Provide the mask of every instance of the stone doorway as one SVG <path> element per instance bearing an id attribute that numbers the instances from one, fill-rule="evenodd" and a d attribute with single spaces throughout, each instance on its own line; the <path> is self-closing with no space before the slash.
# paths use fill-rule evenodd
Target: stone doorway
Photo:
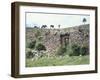
<path id="1" fill-rule="evenodd" d="M 64 33 L 66 34 L 60 34 L 60 42 L 62 47 L 67 47 L 67 46 L 69 43 L 69 38 L 70 34 L 68 33 Z"/>

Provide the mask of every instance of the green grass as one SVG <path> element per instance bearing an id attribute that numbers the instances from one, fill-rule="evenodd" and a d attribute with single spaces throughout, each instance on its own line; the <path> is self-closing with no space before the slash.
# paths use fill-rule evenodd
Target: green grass
<path id="1" fill-rule="evenodd" d="M 31 61 L 33 60 L 31 59 L 26 59 L 26 67 L 33 67 L 46 66 L 57 66 L 70 65 L 76 65 L 89 64 L 89 56 L 75 56 L 67 57 L 69 56 L 65 56 L 61 57 L 49 57 L 51 58 L 43 57 L 36 60 Z"/>

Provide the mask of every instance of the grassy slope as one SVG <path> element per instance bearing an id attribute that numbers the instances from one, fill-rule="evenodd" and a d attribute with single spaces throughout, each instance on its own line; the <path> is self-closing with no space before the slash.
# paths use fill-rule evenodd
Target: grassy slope
<path id="1" fill-rule="evenodd" d="M 63 57 L 49 57 L 51 58 L 44 57 L 40 58 L 37 60 L 32 61 L 31 59 L 26 59 L 26 66 L 28 67 L 32 67 L 47 66 L 55 66 L 70 65 L 78 65 L 85 64 L 89 64 L 89 56 L 73 56 L 71 57 L 65 56 Z M 26 37 L 27 35 L 26 40 L 26 44 L 28 40 L 32 39 L 32 40 L 36 38 L 35 36 L 34 38 L 34 33 L 36 33 L 38 29 L 31 28 L 27 28 L 26 30 L 27 34 Z M 44 33 L 48 32 L 48 29 L 41 29 L 39 30 L 42 36 L 44 35 Z M 89 29 L 88 30 L 89 26 L 88 28 L 89 25 L 81 25 L 84 27 L 79 26 L 82 28 L 86 30 L 87 33 Z M 66 33 L 68 30 L 69 29 L 67 29 L 64 29 Z M 53 33 L 53 29 L 52 32 L 50 33 Z M 73 30 L 69 30 L 70 31 L 71 31 Z M 72 28 L 74 28 L 73 26 Z M 75 28 L 77 28 L 76 26 Z"/>
<path id="2" fill-rule="evenodd" d="M 73 56 L 71 57 L 66 56 L 62 57 L 49 57 L 51 58 L 44 57 L 40 58 L 37 60 L 32 61 L 31 59 L 26 59 L 26 67 L 33 67 L 46 66 L 57 66 L 70 65 L 76 65 L 85 64 L 89 64 L 89 56 Z"/>

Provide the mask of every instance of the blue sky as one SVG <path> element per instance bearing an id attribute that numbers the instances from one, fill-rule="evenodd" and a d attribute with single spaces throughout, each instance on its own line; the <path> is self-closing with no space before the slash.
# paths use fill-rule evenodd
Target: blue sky
<path id="1" fill-rule="evenodd" d="M 61 28 L 64 28 L 71 27 L 84 24 L 82 21 L 84 17 L 85 19 L 86 17 L 86 21 L 87 20 L 85 24 L 89 24 L 90 22 L 90 16 L 88 15 L 78 15 L 72 14 L 74 15 L 65 14 L 67 15 L 59 14 L 51 14 L 37 13 L 26 13 L 26 27 L 33 27 L 35 25 L 39 26 L 43 25 L 47 25 L 49 29 L 50 24 L 51 25 L 54 25 L 56 29 L 57 27 L 58 29 L 58 25 L 61 25 Z"/>

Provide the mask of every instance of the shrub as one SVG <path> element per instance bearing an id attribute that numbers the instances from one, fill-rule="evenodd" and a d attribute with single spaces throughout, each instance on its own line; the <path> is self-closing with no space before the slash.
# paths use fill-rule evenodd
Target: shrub
<path id="1" fill-rule="evenodd" d="M 35 40 L 31 42 L 30 41 L 28 48 L 34 49 L 36 44 L 36 40 Z"/>
<path id="2" fill-rule="evenodd" d="M 72 46 L 72 53 L 68 55 L 73 56 L 79 56 L 80 54 L 80 48 L 81 50 L 80 46 L 79 46 L 75 44 L 73 45 Z"/>
<path id="3" fill-rule="evenodd" d="M 82 47 L 80 51 L 80 52 L 82 56 L 87 55 L 89 54 L 88 49 L 88 47 Z"/>
<path id="4" fill-rule="evenodd" d="M 66 48 L 64 47 L 59 47 L 58 52 L 57 50 L 57 55 L 59 55 L 63 56 L 65 54 L 66 50 Z"/>
<path id="5" fill-rule="evenodd" d="M 47 51 L 46 50 L 46 48 L 43 44 L 39 43 L 38 45 L 37 43 L 36 50 L 40 51 L 43 50 Z"/>
<path id="6" fill-rule="evenodd" d="M 30 51 L 29 50 L 26 54 L 26 58 L 33 58 L 34 56 L 34 54 Z"/>
<path id="7" fill-rule="evenodd" d="M 73 45 L 72 46 L 72 50 L 71 54 L 68 55 L 73 56 L 77 56 L 82 55 L 82 56 L 90 54 L 89 53 L 89 48 L 86 46 L 81 47 L 75 44 Z"/>
<path id="8" fill-rule="evenodd" d="M 41 33 L 38 29 L 35 34 L 35 36 L 37 39 L 40 35 L 41 37 Z"/>
<path id="9" fill-rule="evenodd" d="M 43 37 L 44 36 L 39 36 L 38 39 L 40 41 L 42 41 Z"/>

